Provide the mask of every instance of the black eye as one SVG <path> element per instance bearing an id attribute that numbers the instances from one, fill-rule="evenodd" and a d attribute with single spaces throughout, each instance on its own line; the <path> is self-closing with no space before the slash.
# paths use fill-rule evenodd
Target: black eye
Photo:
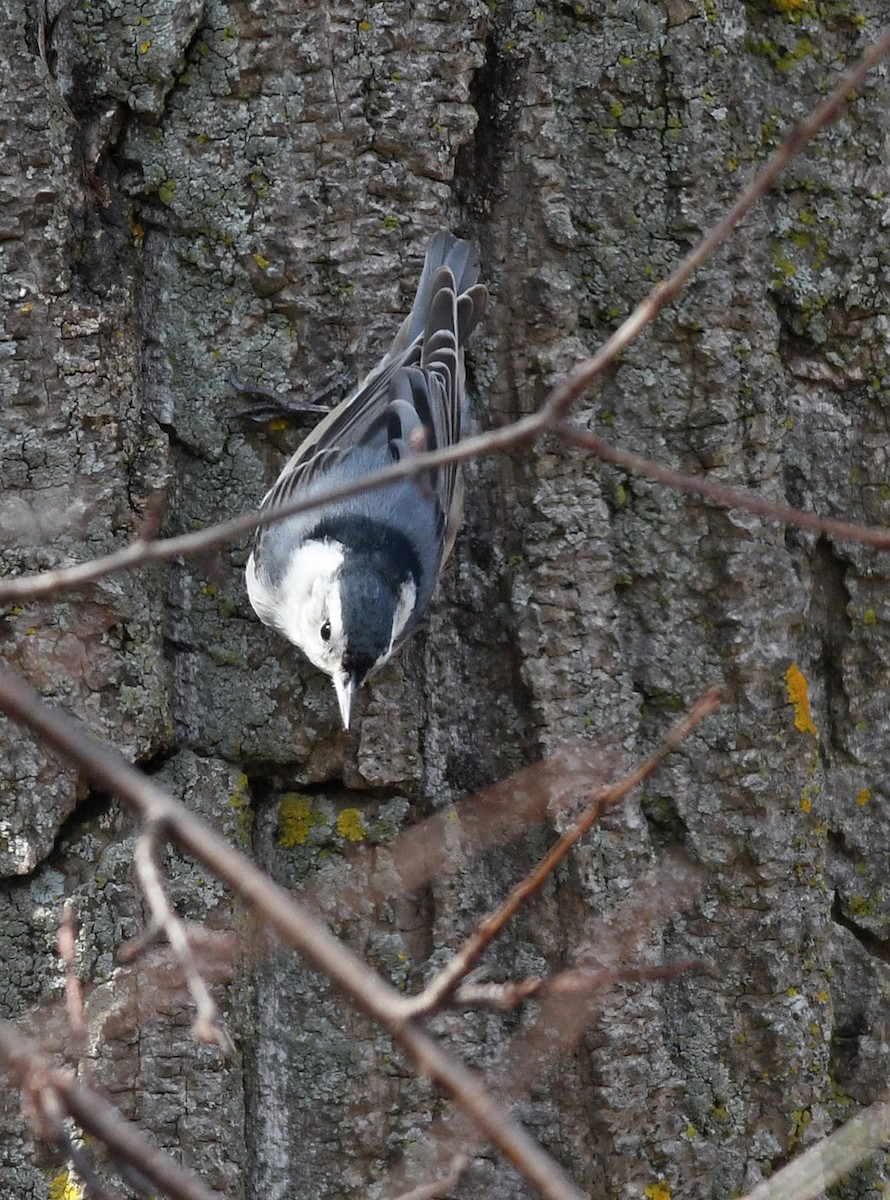
<path id="1" fill-rule="evenodd" d="M 331 636 L 331 625 L 329 621 L 327 621 L 321 626 L 320 635 L 323 641 L 328 642 Z"/>

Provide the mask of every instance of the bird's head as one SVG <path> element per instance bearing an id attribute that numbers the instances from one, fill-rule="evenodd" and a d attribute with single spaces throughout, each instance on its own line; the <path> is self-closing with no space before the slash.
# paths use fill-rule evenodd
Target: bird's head
<path id="1" fill-rule="evenodd" d="M 416 589 L 413 579 L 392 580 L 376 559 L 344 548 L 340 543 L 315 543 L 311 568 L 303 561 L 298 598 L 291 606 L 285 633 L 315 665 L 331 677 L 336 692 L 344 728 L 349 729 L 352 703 L 356 690 L 388 660 L 415 607 Z"/>

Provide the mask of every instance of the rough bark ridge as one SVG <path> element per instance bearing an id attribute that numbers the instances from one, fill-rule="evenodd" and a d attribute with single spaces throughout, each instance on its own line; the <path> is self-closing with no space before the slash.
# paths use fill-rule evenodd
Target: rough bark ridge
<path id="1" fill-rule="evenodd" d="M 620 988 L 603 1001 L 580 1051 L 539 1083 L 519 1112 L 587 1192 L 619 1197 L 726 1197 L 750 1186 L 885 1087 L 888 1010 L 887 785 L 887 557 L 724 512 L 548 445 L 469 470 L 468 520 L 427 627 L 367 690 L 354 735 L 341 734 L 329 685 L 252 617 L 242 585 L 243 543 L 210 560 L 112 578 L 85 593 L 2 613 L 2 653 L 40 687 L 242 842 L 282 881 L 332 897 L 355 842 L 384 846 L 400 827 L 576 737 L 595 742 L 608 775 L 656 743 L 677 710 L 712 682 L 725 682 L 732 700 L 634 801 L 602 825 L 491 956 L 491 969 L 514 977 L 591 959 L 590 932 L 604 916 L 642 961 L 699 956 L 711 970 L 673 983 Z M 706 229 L 793 120 L 806 112 L 879 28 L 880 5 L 669 0 L 665 3 L 296 5 L 153 0 L 137 6 L 76 0 L 44 12 L 9 0 L 0 3 L 0 287 L 2 291 L 0 565 L 5 573 L 90 557 L 134 538 L 164 490 L 164 532 L 180 532 L 253 506 L 302 432 L 245 428 L 228 374 L 310 393 L 372 365 L 408 305 L 428 235 L 444 225 L 479 239 L 494 303 L 474 347 L 472 382 L 480 425 L 499 425 L 538 406 L 554 378 L 591 350 Z M 221 889 L 171 853 L 171 890 L 183 915 L 239 937 L 238 965 L 213 967 L 243 1057 L 233 1065 L 189 1042 L 190 1007 L 159 956 L 132 970 L 115 965 L 115 948 L 141 928 L 142 905 L 131 876 L 131 830 L 112 804 L 15 729 L 2 725 L 0 1007 L 63 1042 L 54 932 L 62 897 L 75 899 L 98 1074 L 122 1106 L 230 1198 L 376 1196 L 397 1161 L 419 1182 L 438 1097 L 390 1054 L 386 1041 L 289 957 L 257 949 Z M 660 461 L 827 513 L 876 524 L 888 521 L 888 95 L 884 70 L 801 159 L 673 308 L 624 355 L 582 414 L 596 432 Z M 413 987 L 534 859 L 547 837 L 534 831 L 525 845 L 458 861 L 454 875 L 377 912 L 329 910 L 338 931 L 390 977 Z M 679 849 L 704 872 L 688 908 L 630 936 L 623 926 L 640 879 Z M 36 1155 L 10 1097 L 1 1099 L 0 1191 L 24 1200 L 44 1196 L 57 1167 Z M 496 1065 L 523 1019 L 480 1015 L 440 1020 L 448 1040 L 478 1066 Z M 458 1194 L 498 1199 L 529 1194 L 498 1159 L 475 1161 Z M 837 1194 L 875 1196 L 889 1180 L 877 1158 Z"/>

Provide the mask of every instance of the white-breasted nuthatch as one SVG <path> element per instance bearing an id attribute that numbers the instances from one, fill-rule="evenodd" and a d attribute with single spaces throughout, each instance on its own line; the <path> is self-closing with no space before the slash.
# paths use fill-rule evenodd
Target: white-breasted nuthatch
<path id="1" fill-rule="evenodd" d="M 462 488 L 457 465 L 449 464 L 257 529 L 245 574 L 250 602 L 262 621 L 281 632 L 333 681 L 344 726 L 348 730 L 354 691 L 385 663 L 422 619 L 462 519 Z M 484 314 L 488 292 L 478 281 L 479 259 L 475 246 L 440 231 L 429 246 L 413 307 L 384 358 L 355 392 L 331 411 L 302 443 L 262 501 L 263 510 L 348 483 L 410 455 L 455 444 L 465 432 L 467 416 L 463 346 Z"/>

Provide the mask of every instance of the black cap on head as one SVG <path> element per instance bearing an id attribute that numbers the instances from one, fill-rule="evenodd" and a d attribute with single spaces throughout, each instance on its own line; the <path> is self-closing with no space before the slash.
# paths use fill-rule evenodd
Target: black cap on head
<path id="1" fill-rule="evenodd" d="M 339 575 L 342 620 L 346 644 L 343 667 L 348 676 L 355 678 L 356 686 L 360 686 L 377 663 L 390 650 L 396 607 L 396 593 L 383 575 L 363 555 L 345 564 Z"/>

